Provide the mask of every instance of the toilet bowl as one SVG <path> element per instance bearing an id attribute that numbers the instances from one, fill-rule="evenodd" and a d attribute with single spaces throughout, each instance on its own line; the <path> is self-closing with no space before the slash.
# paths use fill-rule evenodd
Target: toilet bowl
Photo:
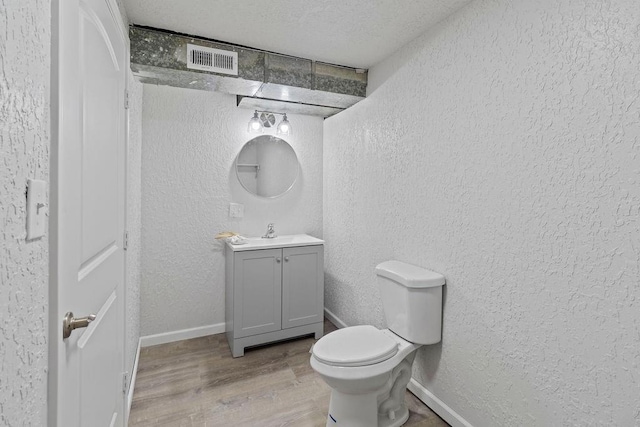
<path id="1" fill-rule="evenodd" d="M 327 425 L 344 426 L 400 426 L 407 420 L 409 413 L 404 401 L 404 393 L 411 376 L 411 367 L 418 345 L 408 342 L 387 329 L 379 330 L 371 326 L 365 325 L 342 329 L 327 335 L 328 339 L 319 341 L 314 347 L 310 365 L 332 389 Z M 368 351 L 369 357 L 363 357 Z"/>
<path id="2" fill-rule="evenodd" d="M 375 267 L 377 274 L 389 329 L 379 329 L 369 325 L 363 325 L 344 328 L 326 335 L 314 345 L 310 362 L 312 367 L 332 390 L 326 426 L 363 427 L 394 427 L 403 425 L 410 415 L 404 401 L 405 390 L 411 377 L 411 370 L 417 349 L 423 345 L 439 342 L 441 338 L 442 288 L 445 278 L 437 273 L 398 261 L 388 261 Z"/>

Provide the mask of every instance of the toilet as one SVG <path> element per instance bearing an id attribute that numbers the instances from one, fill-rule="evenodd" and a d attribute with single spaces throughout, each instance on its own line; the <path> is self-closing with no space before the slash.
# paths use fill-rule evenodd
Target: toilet
<path id="1" fill-rule="evenodd" d="M 404 401 L 405 390 L 411 377 L 411 370 L 417 349 L 423 345 L 433 344 L 441 341 L 442 303 L 442 287 L 445 283 L 444 276 L 426 269 L 398 261 L 386 261 L 376 267 L 377 281 L 384 307 L 388 328 L 381 330 L 369 325 L 363 325 L 344 328 L 325 335 L 312 347 L 311 366 L 332 389 L 326 425 L 350 427 L 389 427 L 402 426 L 410 416 Z"/>

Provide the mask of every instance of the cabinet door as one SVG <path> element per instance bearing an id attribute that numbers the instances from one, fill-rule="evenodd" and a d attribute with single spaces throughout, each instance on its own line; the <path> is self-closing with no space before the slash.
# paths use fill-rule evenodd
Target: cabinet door
<path id="1" fill-rule="evenodd" d="M 283 329 L 315 323 L 323 321 L 324 293 L 323 252 L 323 246 L 307 246 L 305 247 L 283 248 L 283 254 L 284 260 L 283 264 L 282 297 L 282 325 Z"/>
<path id="2" fill-rule="evenodd" d="M 234 260 L 234 337 L 239 338 L 269 332 L 281 330 L 281 305 L 282 249 L 276 249 L 251 251 L 235 252 Z"/>

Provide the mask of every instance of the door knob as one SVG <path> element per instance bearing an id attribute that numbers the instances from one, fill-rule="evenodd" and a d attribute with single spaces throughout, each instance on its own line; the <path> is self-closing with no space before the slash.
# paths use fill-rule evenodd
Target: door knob
<path id="1" fill-rule="evenodd" d="M 289 261 L 289 257 L 285 257 L 284 259 L 286 263 L 287 262 Z"/>
<path id="2" fill-rule="evenodd" d="M 95 313 L 85 317 L 77 318 L 73 317 L 73 312 L 69 312 L 64 316 L 62 324 L 63 338 L 64 340 L 70 336 L 72 331 L 79 328 L 83 328 L 87 327 L 90 323 L 96 319 Z"/>
<path id="3" fill-rule="evenodd" d="M 278 258 L 276 258 L 276 262 L 279 263 L 281 262 L 281 260 L 278 256 Z"/>

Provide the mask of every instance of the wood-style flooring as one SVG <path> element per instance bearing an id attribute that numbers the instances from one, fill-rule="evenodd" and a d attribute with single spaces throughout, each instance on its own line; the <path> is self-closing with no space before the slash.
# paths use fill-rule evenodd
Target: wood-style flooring
<path id="1" fill-rule="evenodd" d="M 225 335 L 220 334 L 144 348 L 141 351 L 129 422 L 129 426 L 261 426 L 325 426 L 330 394 L 330 389 L 312 369 L 309 363 L 309 350 L 314 341 L 313 337 L 288 341 L 246 350 L 244 357 L 232 358 Z M 410 410 L 410 417 L 405 425 L 416 427 L 448 426 L 448 425 L 408 391 L 405 398 Z M 325 334 L 334 330 L 336 326 L 325 320 Z"/>

